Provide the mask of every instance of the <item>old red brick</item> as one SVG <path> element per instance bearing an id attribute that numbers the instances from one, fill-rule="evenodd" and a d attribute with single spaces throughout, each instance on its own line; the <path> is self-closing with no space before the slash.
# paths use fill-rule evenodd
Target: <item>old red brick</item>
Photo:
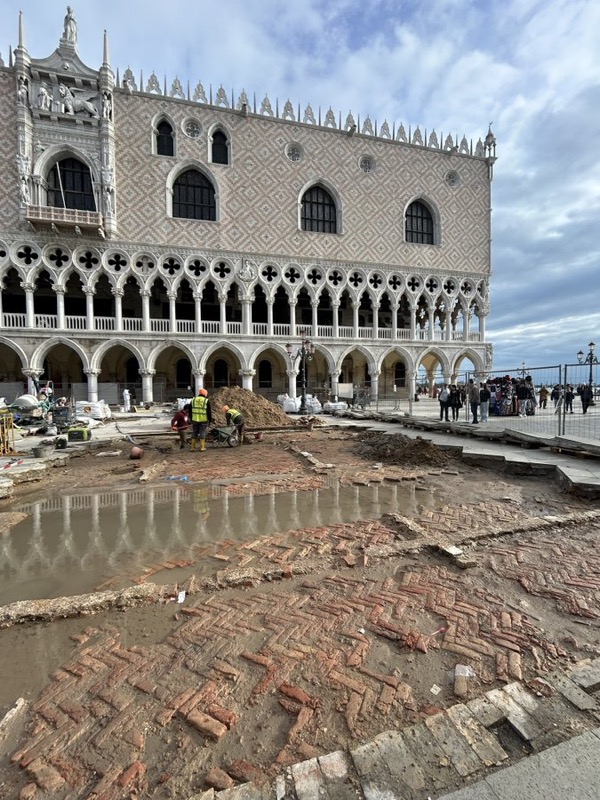
<path id="1" fill-rule="evenodd" d="M 42 758 L 39 757 L 29 763 L 26 769 L 27 773 L 34 779 L 36 783 L 43 791 L 51 793 L 56 792 L 64 786 L 65 780 L 57 770 Z"/>
<path id="2" fill-rule="evenodd" d="M 239 782 L 249 782 L 257 780 L 262 775 L 261 770 L 255 767 L 249 762 L 243 759 L 237 759 L 230 764 L 227 768 L 227 773 Z"/>
<path id="3" fill-rule="evenodd" d="M 142 788 L 142 781 L 145 775 L 147 768 L 145 763 L 136 760 L 122 773 L 119 779 L 120 785 L 127 788 L 131 788 L 134 787 L 140 789 Z"/>
<path id="4" fill-rule="evenodd" d="M 219 740 L 227 731 L 227 727 L 217 720 L 212 717 L 197 710 L 193 710 L 186 718 L 189 724 L 199 731 L 202 735 L 214 740 Z"/>
<path id="5" fill-rule="evenodd" d="M 234 712 L 223 707 L 217 704 L 210 704 L 206 710 L 208 714 L 223 724 L 230 730 L 238 721 L 238 717 Z"/>
<path id="6" fill-rule="evenodd" d="M 287 683 L 281 683 L 278 688 L 286 696 L 302 704 L 311 708 L 316 708 L 321 704 L 319 699 L 311 696 L 300 688 Z"/>
<path id="7" fill-rule="evenodd" d="M 215 789 L 218 791 L 224 790 L 234 786 L 234 780 L 223 770 L 217 767 L 214 767 L 209 770 L 205 776 L 204 781 L 207 786 Z"/>

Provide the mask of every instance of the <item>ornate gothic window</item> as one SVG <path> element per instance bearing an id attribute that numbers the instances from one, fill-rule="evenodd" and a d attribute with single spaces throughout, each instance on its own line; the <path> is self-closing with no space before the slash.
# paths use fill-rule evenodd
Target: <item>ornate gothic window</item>
<path id="1" fill-rule="evenodd" d="M 406 242 L 424 244 L 434 244 L 434 227 L 432 214 L 422 202 L 416 201 L 411 203 L 406 212 Z"/>
<path id="2" fill-rule="evenodd" d="M 156 151 L 158 155 L 173 156 L 174 154 L 174 136 L 172 127 L 165 119 L 157 125 L 156 142 Z"/>
<path id="3" fill-rule="evenodd" d="M 220 129 L 214 132 L 212 139 L 212 162 L 219 164 L 229 164 L 229 150 L 227 137 Z"/>
<path id="4" fill-rule="evenodd" d="M 216 221 L 216 210 L 215 191 L 211 182 L 201 173 L 193 169 L 191 169 L 182 173 L 176 180 L 173 187 L 173 217 L 189 219 L 206 220 Z"/>
<path id="5" fill-rule="evenodd" d="M 90 211 L 97 211 L 90 172 L 88 166 L 74 158 L 67 158 L 56 163 L 52 168 L 48 176 L 48 205 L 54 207 Z"/>
<path id="6" fill-rule="evenodd" d="M 301 225 L 302 230 L 315 232 L 328 233 L 337 233 L 337 214 L 335 202 L 329 193 L 321 186 L 317 185 L 312 187 L 306 191 L 302 199 Z"/>

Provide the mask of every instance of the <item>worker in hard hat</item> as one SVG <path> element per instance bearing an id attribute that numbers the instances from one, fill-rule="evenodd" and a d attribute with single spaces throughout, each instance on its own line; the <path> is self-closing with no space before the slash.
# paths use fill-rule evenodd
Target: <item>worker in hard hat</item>
<path id="1" fill-rule="evenodd" d="M 207 390 L 202 387 L 191 401 L 192 434 L 190 446 L 191 451 L 195 450 L 197 441 L 200 440 L 200 450 L 205 452 L 206 446 L 206 431 L 209 424 L 212 423 L 212 412 Z"/>
<path id="2" fill-rule="evenodd" d="M 243 444 L 243 439 L 245 427 L 245 420 L 243 414 L 239 411 L 226 405 L 223 405 L 222 410 L 226 417 L 226 424 L 235 426 L 238 436 L 240 444 Z"/>

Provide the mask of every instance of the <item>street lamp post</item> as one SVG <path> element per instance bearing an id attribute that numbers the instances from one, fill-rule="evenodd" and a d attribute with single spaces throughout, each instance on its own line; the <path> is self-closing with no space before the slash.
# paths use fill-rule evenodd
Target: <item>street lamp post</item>
<path id="1" fill-rule="evenodd" d="M 588 343 L 589 351 L 586 356 L 581 349 L 577 354 L 579 364 L 589 364 L 589 384 L 591 395 L 590 405 L 595 405 L 594 400 L 593 371 L 593 366 L 600 363 L 595 354 L 595 343 L 593 342 Z"/>
<path id="2" fill-rule="evenodd" d="M 300 414 L 307 414 L 306 396 L 307 363 L 312 361 L 315 350 L 314 345 L 307 339 L 303 339 L 297 352 L 293 354 L 293 345 L 288 342 L 285 346 L 290 359 L 293 364 L 300 358 L 302 379 L 301 382 L 301 404 L 299 410 Z"/>
<path id="3" fill-rule="evenodd" d="M 523 363 L 522 361 L 521 368 L 517 370 L 517 372 L 523 380 L 524 380 L 527 374 L 527 369 L 524 361 Z"/>

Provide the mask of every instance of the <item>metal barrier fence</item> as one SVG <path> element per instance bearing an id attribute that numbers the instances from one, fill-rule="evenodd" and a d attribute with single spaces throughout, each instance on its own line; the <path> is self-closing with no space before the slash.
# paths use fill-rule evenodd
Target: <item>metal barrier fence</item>
<path id="1" fill-rule="evenodd" d="M 551 437 L 562 435 L 567 437 L 594 440 L 600 440 L 600 365 L 574 364 L 533 367 L 527 368 L 523 366 L 510 370 L 493 371 L 485 374 L 485 381 L 490 389 L 491 394 L 487 424 L 498 429 L 508 429 L 539 434 Z M 399 396 L 377 398 L 372 407 L 385 412 L 399 411 L 433 419 L 441 417 L 439 401 L 422 395 L 419 402 L 414 402 L 412 398 L 399 400 Z M 456 384 L 465 394 L 470 378 L 479 383 L 483 381 L 480 373 L 465 372 L 456 376 Z M 463 394 L 463 403 L 459 413 L 459 422 L 470 422 L 472 417 L 468 402 Z M 589 405 L 585 387 L 591 384 L 592 396 Z M 477 409 L 479 418 L 481 418 L 481 409 Z"/>

